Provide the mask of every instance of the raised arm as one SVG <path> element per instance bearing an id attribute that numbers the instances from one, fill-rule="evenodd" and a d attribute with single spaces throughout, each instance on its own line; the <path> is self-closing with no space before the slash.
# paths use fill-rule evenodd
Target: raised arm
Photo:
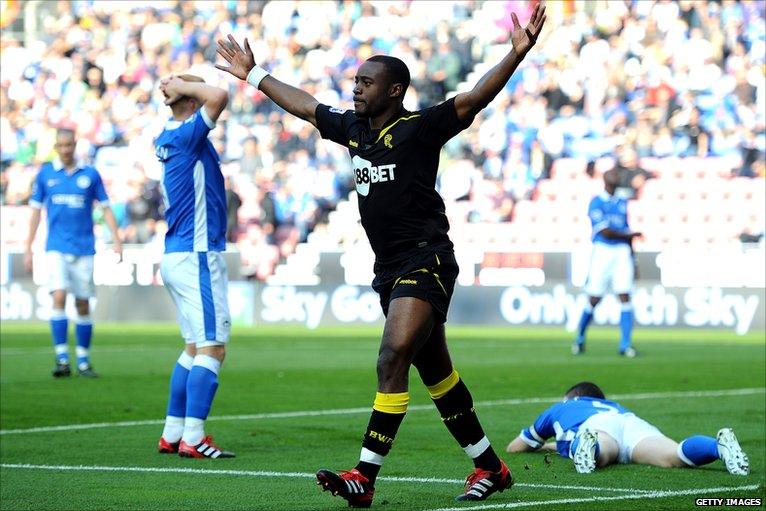
<path id="1" fill-rule="evenodd" d="M 214 122 L 216 121 L 228 103 L 228 93 L 223 89 L 200 82 L 185 81 L 177 77 L 172 76 L 162 81 L 161 88 L 171 99 L 180 96 L 185 96 L 190 97 L 198 101 L 205 110 L 209 118 Z"/>
<path id="2" fill-rule="evenodd" d="M 229 73 L 238 78 L 255 86 L 279 106 L 288 112 L 317 126 L 315 111 L 319 103 L 313 96 L 302 90 L 280 81 L 270 75 L 264 70 L 255 64 L 254 56 L 246 37 L 243 50 L 232 35 L 228 35 L 228 41 L 218 40 L 217 53 L 225 59 L 230 66 L 215 64 L 216 68 Z"/>
<path id="3" fill-rule="evenodd" d="M 534 46 L 546 19 L 545 6 L 538 4 L 535 8 L 529 22 L 525 27 L 521 27 L 516 14 L 512 13 L 513 30 L 511 34 L 512 49 L 503 59 L 502 61 L 487 72 L 470 91 L 458 94 L 455 98 L 455 105 L 458 117 L 462 121 L 471 119 L 489 104 L 503 88 L 528 52 Z"/>

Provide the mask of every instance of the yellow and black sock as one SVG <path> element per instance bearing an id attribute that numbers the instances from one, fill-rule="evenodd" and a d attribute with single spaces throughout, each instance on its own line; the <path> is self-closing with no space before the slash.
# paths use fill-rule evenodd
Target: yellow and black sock
<path id="1" fill-rule="evenodd" d="M 473 402 L 471 394 L 454 369 L 452 374 L 437 384 L 428 387 L 429 393 L 441 415 L 444 424 L 466 453 L 473 461 L 476 467 L 496 472 L 500 470 L 500 460 L 491 446 L 483 430 L 473 407 Z"/>
<path id="2" fill-rule="evenodd" d="M 399 427 L 405 415 L 409 401 L 409 393 L 383 393 L 377 392 L 373 409 L 363 441 L 359 464 L 355 467 L 370 480 L 373 485 L 380 470 L 384 458 L 390 450 Z"/>

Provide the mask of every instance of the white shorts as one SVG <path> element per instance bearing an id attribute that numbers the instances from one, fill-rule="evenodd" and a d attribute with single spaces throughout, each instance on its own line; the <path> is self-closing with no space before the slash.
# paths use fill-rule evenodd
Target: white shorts
<path id="1" fill-rule="evenodd" d="M 186 343 L 194 343 L 199 347 L 221 345 L 229 340 L 231 322 L 227 299 L 228 277 L 224 259 L 219 252 L 177 252 L 162 255 L 161 274 L 164 284 L 176 306 L 181 333 Z"/>
<path id="2" fill-rule="evenodd" d="M 593 244 L 590 267 L 584 290 L 589 296 L 601 297 L 605 295 L 611 285 L 612 291 L 617 294 L 629 294 L 633 288 L 634 276 L 634 266 L 630 246 L 627 244 L 609 245 L 597 242 Z"/>
<path id="3" fill-rule="evenodd" d="M 71 254 L 66 254 L 56 251 L 48 251 L 46 255 L 48 270 L 48 287 L 51 292 L 59 290 L 66 290 L 79 299 L 88 299 L 95 296 L 95 287 L 93 279 L 94 257 L 90 255 L 79 256 Z"/>
<path id="4" fill-rule="evenodd" d="M 583 431 L 586 428 L 606 432 L 616 441 L 619 447 L 618 463 L 626 464 L 631 462 L 633 450 L 638 443 L 647 438 L 651 437 L 664 436 L 657 427 L 631 413 L 622 414 L 609 412 L 595 414 L 589 418 L 580 426 L 579 431 Z"/>

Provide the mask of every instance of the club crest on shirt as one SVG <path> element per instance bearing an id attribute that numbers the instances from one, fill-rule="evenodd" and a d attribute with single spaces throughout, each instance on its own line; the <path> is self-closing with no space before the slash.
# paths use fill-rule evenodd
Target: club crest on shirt
<path id="1" fill-rule="evenodd" d="M 50 188 L 54 187 L 57 183 L 58 185 L 58 180 L 56 179 L 48 179 L 46 183 L 47 187 Z"/>
<path id="2" fill-rule="evenodd" d="M 91 182 L 90 178 L 87 176 L 81 176 L 77 178 L 76 183 L 79 188 L 86 189 L 90 186 Z"/>
<path id="3" fill-rule="evenodd" d="M 390 134 L 386 134 L 384 138 L 384 146 L 390 149 L 394 148 L 393 147 L 392 142 L 392 135 Z"/>

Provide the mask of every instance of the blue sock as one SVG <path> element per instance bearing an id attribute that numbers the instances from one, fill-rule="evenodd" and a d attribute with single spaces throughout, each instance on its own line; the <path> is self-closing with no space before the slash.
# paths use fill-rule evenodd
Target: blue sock
<path id="1" fill-rule="evenodd" d="M 170 388 L 167 411 L 168 416 L 183 418 L 186 414 L 187 390 L 188 378 L 193 365 L 194 357 L 188 354 L 184 351 L 178 359 L 174 367 L 170 380 Z"/>
<path id="2" fill-rule="evenodd" d="M 697 466 L 710 463 L 719 459 L 716 439 L 711 437 L 700 435 L 695 435 L 684 440 L 679 444 L 677 452 L 680 459 L 690 466 Z"/>
<path id="3" fill-rule="evenodd" d="M 56 363 L 69 364 L 69 359 L 67 343 L 68 327 L 68 320 L 64 309 L 53 309 L 50 319 L 50 324 L 55 353 L 56 353 Z"/>
<path id="4" fill-rule="evenodd" d="M 77 365 L 80 370 L 87 368 L 90 364 L 89 359 L 89 348 L 92 340 L 93 326 L 89 315 L 81 316 L 79 314 L 76 322 L 75 333 L 77 345 L 76 347 Z"/>
<path id="5" fill-rule="evenodd" d="M 581 345 L 585 343 L 585 334 L 588 327 L 593 317 L 593 306 L 587 301 L 578 325 L 577 337 L 576 342 Z"/>
<path id="6" fill-rule="evenodd" d="M 218 385 L 218 372 L 220 368 L 220 362 L 216 359 L 207 355 L 196 355 L 187 382 L 187 395 L 185 417 L 205 420 L 210 410 Z"/>
<path id="7" fill-rule="evenodd" d="M 619 351 L 623 352 L 631 346 L 631 341 L 634 318 L 632 304 L 628 303 L 623 303 L 620 318 L 620 324 L 621 338 Z"/>

